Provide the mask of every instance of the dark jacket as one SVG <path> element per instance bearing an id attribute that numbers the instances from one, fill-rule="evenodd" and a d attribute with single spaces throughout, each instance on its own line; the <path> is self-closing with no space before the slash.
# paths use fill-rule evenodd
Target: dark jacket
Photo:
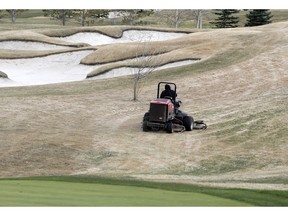
<path id="1" fill-rule="evenodd" d="M 173 90 L 171 90 L 171 88 L 167 83 L 165 86 L 165 90 L 163 91 L 162 92 L 160 96 L 160 98 L 165 98 L 166 96 L 171 97 L 172 97 L 172 98 L 175 102 L 175 99 L 177 96 L 176 92 Z"/>

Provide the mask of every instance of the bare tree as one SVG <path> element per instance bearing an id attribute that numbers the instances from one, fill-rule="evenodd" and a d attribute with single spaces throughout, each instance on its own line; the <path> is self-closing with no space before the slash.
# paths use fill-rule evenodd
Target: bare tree
<path id="1" fill-rule="evenodd" d="M 150 9 L 152 10 L 134 9 L 136 10 L 118 10 L 118 12 L 122 13 L 122 22 L 125 24 L 133 25 L 137 24 L 135 22 L 141 18 L 147 16 L 149 16 L 154 13 L 154 10 Z"/>
<path id="2" fill-rule="evenodd" d="M 4 11 L 2 10 L 0 10 L 0 19 L 4 17 L 5 15 L 4 16 Z"/>
<path id="3" fill-rule="evenodd" d="M 191 17 L 191 10 L 181 10 L 177 9 L 175 10 L 164 10 L 158 11 L 157 15 L 161 18 L 165 19 L 166 23 L 170 26 L 176 28 L 178 28 L 180 23 L 187 20 Z"/>
<path id="4" fill-rule="evenodd" d="M 205 17 L 207 21 L 207 19 L 209 14 L 211 14 L 211 10 L 198 9 L 196 10 L 192 10 L 192 16 L 194 17 L 195 27 L 198 29 L 202 29 L 203 17 Z"/>
<path id="5" fill-rule="evenodd" d="M 10 10 L 6 10 L 9 14 L 11 18 L 12 23 L 15 23 L 16 21 L 17 16 L 25 11 L 28 11 L 26 10 L 22 9 L 24 10 L 10 9 Z"/>
<path id="6" fill-rule="evenodd" d="M 133 100 L 136 101 L 138 100 L 138 96 L 141 90 L 141 87 L 140 82 L 148 76 L 158 67 L 160 62 L 160 58 L 157 55 L 163 52 L 157 46 L 157 48 L 151 44 L 152 37 L 149 33 L 145 33 L 142 37 L 138 37 L 137 39 L 130 38 L 131 41 L 135 41 L 137 44 L 136 52 L 135 54 L 134 65 L 136 65 L 136 70 L 134 67 L 133 75 L 134 73 L 133 80 Z"/>
<path id="7" fill-rule="evenodd" d="M 138 96 L 141 90 L 140 82 L 154 71 L 159 64 L 160 60 L 160 58 L 156 56 L 162 51 L 158 49 L 160 48 L 156 48 L 152 45 L 148 43 L 151 41 L 151 36 L 149 35 L 142 36 L 145 37 L 146 42 L 143 42 L 143 38 L 137 39 L 140 41 L 137 46 L 135 57 L 135 63 L 137 66 L 135 71 L 134 72 L 133 83 L 134 81 L 133 94 L 133 99 L 134 101 L 138 100 Z"/>
<path id="8" fill-rule="evenodd" d="M 72 18 L 73 12 L 73 10 L 66 10 L 62 9 L 58 10 L 50 10 L 44 9 L 46 10 L 42 10 L 44 14 L 44 16 L 51 17 L 54 19 L 60 20 L 62 21 L 62 25 L 65 26 L 68 19 Z"/>
<path id="9" fill-rule="evenodd" d="M 97 19 L 107 18 L 109 14 L 109 11 L 107 10 L 100 10 L 96 9 L 91 10 L 85 9 L 83 10 L 73 10 L 72 14 L 75 19 L 82 24 L 81 25 L 81 26 L 90 25 L 94 23 Z"/>
<path id="10" fill-rule="evenodd" d="M 177 8 L 175 11 L 175 16 L 171 18 L 175 20 L 173 20 L 171 21 L 175 24 L 175 28 L 178 28 L 179 27 L 180 17 L 180 12 Z"/>
<path id="11" fill-rule="evenodd" d="M 199 10 L 199 9 L 195 11 L 196 15 L 195 13 L 196 27 L 198 29 L 202 29 L 202 10 Z"/>
<path id="12" fill-rule="evenodd" d="M 138 100 L 138 96 L 141 90 L 140 81 L 147 77 L 148 75 L 154 71 L 156 67 L 155 64 L 155 58 L 154 54 L 147 55 L 145 51 L 143 50 L 139 50 L 141 51 L 136 54 L 136 61 L 137 67 L 135 73 L 134 71 L 134 76 L 133 99 L 134 101 Z M 145 46 L 141 46 L 144 47 L 145 50 Z"/>

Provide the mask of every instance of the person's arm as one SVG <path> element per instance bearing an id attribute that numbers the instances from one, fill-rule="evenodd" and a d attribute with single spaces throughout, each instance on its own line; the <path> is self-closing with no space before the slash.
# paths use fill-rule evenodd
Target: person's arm
<path id="1" fill-rule="evenodd" d="M 165 96 L 164 97 L 164 92 L 163 90 L 160 96 L 160 98 L 164 98 Z"/>

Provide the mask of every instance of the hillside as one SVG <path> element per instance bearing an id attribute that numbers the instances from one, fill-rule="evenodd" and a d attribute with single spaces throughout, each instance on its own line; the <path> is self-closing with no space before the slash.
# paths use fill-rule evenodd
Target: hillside
<path id="1" fill-rule="evenodd" d="M 156 181 L 171 181 L 218 186 L 243 188 L 288 189 L 288 142 L 287 126 L 288 116 L 288 65 L 287 61 L 288 35 L 288 22 L 281 22 L 259 27 L 230 29 L 218 29 L 193 33 L 163 45 L 171 49 L 172 43 L 180 54 L 202 58 L 197 64 L 159 71 L 154 73 L 143 81 L 139 100 L 135 102 L 131 100 L 133 82 L 130 76 L 104 80 L 89 80 L 67 83 L 36 86 L 1 88 L 0 125 L 0 177 L 36 176 L 41 175 L 71 175 L 80 174 L 155 180 Z M 158 81 L 171 81 L 178 84 L 178 96 L 183 102 L 182 109 L 191 114 L 196 119 L 204 119 L 208 124 L 208 130 L 168 134 L 164 132 L 142 132 L 141 125 L 142 118 L 149 106 L 149 101 L 155 97 Z M 102 49 L 98 48 L 92 59 L 101 54 Z"/>

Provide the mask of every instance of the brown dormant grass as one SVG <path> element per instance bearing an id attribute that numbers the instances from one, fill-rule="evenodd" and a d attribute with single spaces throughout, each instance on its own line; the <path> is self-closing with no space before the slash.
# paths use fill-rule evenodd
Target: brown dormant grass
<path id="1" fill-rule="evenodd" d="M 189 34 L 182 39 L 167 41 L 167 46 L 173 44 L 174 48 L 168 47 L 165 55 L 198 57 L 202 59 L 199 63 L 189 66 L 152 73 L 147 79 L 142 81 L 141 93 L 138 101 L 132 102 L 133 82 L 130 77 L 102 80 L 91 80 L 71 83 L 1 89 L 0 124 L 0 177 L 47 175 L 69 175 L 78 174 L 101 175 L 112 177 L 131 177 L 141 179 L 182 182 L 227 187 L 287 189 L 288 157 L 287 141 L 288 103 L 288 46 L 288 23 L 284 22 L 260 27 L 218 30 Z M 208 130 L 168 134 L 164 132 L 142 132 L 141 127 L 142 118 L 149 106 L 149 101 L 155 97 L 158 81 L 171 81 L 177 83 L 179 97 L 183 102 L 182 109 L 190 114 L 196 119 L 204 119 L 208 124 Z M 98 46 L 94 56 L 100 56 L 105 47 Z M 108 61 L 116 60 L 121 57 L 116 55 Z"/>

